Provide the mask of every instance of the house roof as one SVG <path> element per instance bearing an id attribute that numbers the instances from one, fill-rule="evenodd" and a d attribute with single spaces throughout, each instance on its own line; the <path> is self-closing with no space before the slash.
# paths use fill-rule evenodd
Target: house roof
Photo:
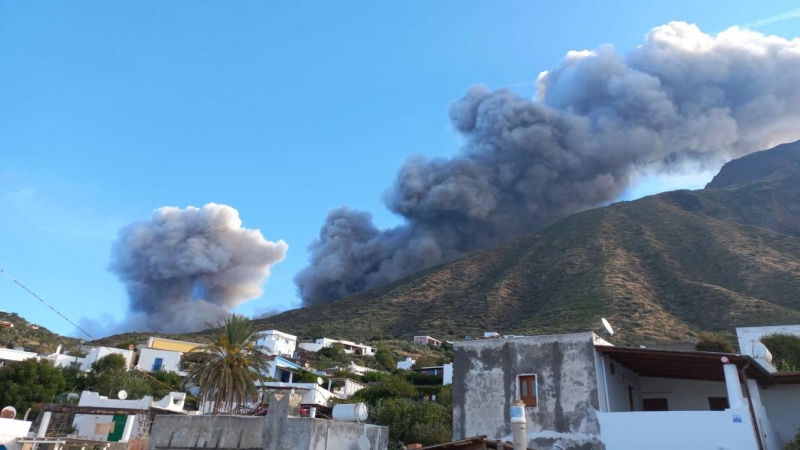
<path id="1" fill-rule="evenodd" d="M 800 372 L 795 371 L 793 372 L 780 372 L 771 374 L 772 380 L 777 384 L 800 384 Z"/>
<path id="2" fill-rule="evenodd" d="M 596 345 L 597 351 L 609 357 L 613 360 L 644 377 L 673 378 L 712 381 L 724 381 L 723 363 L 721 358 L 726 357 L 730 363 L 734 364 L 740 369 L 744 369 L 747 377 L 765 383 L 773 382 L 771 375 L 753 359 L 748 356 L 736 354 L 693 351 L 662 350 L 656 349 L 621 347 L 602 345 Z"/>
<path id="3" fill-rule="evenodd" d="M 463 450 L 484 450 L 488 449 L 495 450 L 513 450 L 513 446 L 510 442 L 498 443 L 498 440 L 488 439 L 485 435 L 474 437 L 446 443 L 427 446 L 419 448 L 419 450 L 444 450 L 448 449 Z M 527 450 L 533 450 L 528 448 Z"/>

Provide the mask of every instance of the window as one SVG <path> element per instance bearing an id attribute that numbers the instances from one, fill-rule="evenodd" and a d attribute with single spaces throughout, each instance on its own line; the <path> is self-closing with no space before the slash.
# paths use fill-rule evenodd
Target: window
<path id="1" fill-rule="evenodd" d="M 526 407 L 537 407 L 537 381 L 535 375 L 520 375 L 518 378 L 519 400 L 523 401 Z"/>
<path id="2" fill-rule="evenodd" d="M 163 365 L 163 358 L 155 358 L 153 363 L 152 370 L 153 372 L 157 372 L 161 370 Z"/>
<path id="3" fill-rule="evenodd" d="M 724 411 L 729 408 L 728 397 L 708 397 L 709 409 L 711 411 Z"/>
<path id="4" fill-rule="evenodd" d="M 652 398 L 650 399 L 643 399 L 643 411 L 669 411 L 668 402 L 667 398 Z"/>

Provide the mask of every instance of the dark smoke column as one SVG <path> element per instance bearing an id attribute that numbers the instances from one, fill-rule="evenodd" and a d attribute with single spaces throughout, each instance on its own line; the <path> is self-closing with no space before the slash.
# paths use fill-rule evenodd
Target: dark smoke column
<path id="1" fill-rule="evenodd" d="M 569 52 L 558 67 L 540 75 L 536 99 L 524 99 L 509 91 L 473 87 L 449 109 L 453 125 L 467 141 L 456 156 L 448 159 L 409 158 L 383 199 L 388 208 L 405 219 L 405 225 L 385 230 L 376 228 L 368 213 L 341 208 L 331 212 L 310 249 L 310 263 L 295 279 L 305 305 L 325 302 L 387 283 L 464 252 L 487 248 L 570 215 L 617 199 L 644 171 L 677 173 L 702 167 L 712 169 L 732 158 L 800 138 L 800 42 L 733 28 L 712 37 L 688 23 L 674 22 L 651 30 L 644 44 L 624 56 L 605 45 L 594 51 Z"/>
<path id="2" fill-rule="evenodd" d="M 204 328 L 206 322 L 214 322 L 228 316 L 232 308 L 261 295 L 263 284 L 270 275 L 270 267 L 284 259 L 288 246 L 284 241 L 272 242 L 266 240 L 258 230 L 243 228 L 237 210 L 229 206 L 210 203 L 201 208 L 189 207 L 185 209 L 166 207 L 155 210 L 151 220 L 133 223 L 120 230 L 118 240 L 113 244 L 111 269 L 126 286 L 129 295 L 131 318 L 121 328 L 128 329 L 174 332 L 192 331 Z"/>

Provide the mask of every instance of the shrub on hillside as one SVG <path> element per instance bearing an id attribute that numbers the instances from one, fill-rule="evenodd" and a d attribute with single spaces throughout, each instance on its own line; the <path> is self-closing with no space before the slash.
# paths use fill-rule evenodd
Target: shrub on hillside
<path id="1" fill-rule="evenodd" d="M 719 333 L 700 333 L 695 343 L 695 349 L 699 351 L 729 353 L 735 353 L 734 347 L 727 337 Z"/>
<path id="2" fill-rule="evenodd" d="M 788 334 L 777 333 L 765 336 L 759 340 L 767 347 L 773 357 L 773 363 L 781 372 L 789 371 L 793 371 L 800 367 L 800 337 Z"/>

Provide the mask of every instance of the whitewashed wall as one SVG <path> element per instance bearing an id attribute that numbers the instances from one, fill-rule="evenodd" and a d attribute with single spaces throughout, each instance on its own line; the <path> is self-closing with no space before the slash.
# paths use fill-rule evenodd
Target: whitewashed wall
<path id="1" fill-rule="evenodd" d="M 704 450 L 752 450 L 758 448 L 748 408 L 744 407 L 737 410 L 728 410 L 723 412 L 711 411 L 686 411 L 614 413 L 598 413 L 602 441 L 608 450 L 675 450 L 679 449 Z"/>
<path id="2" fill-rule="evenodd" d="M 140 352 L 139 359 L 137 365 L 141 370 L 149 372 L 152 371 L 156 358 L 162 358 L 162 371 L 173 372 L 179 372 L 182 356 L 181 352 L 148 348 L 143 348 Z"/>
<path id="3" fill-rule="evenodd" d="M 32 422 L 13 419 L 8 419 L 0 418 L 0 445 L 5 446 L 7 450 L 18 450 L 22 447 L 17 443 L 16 439 L 22 437 L 27 437 L 28 433 L 29 433 Z"/>
<path id="4" fill-rule="evenodd" d="M 670 411 L 709 411 L 708 397 L 728 397 L 725 382 L 717 382 L 643 377 L 640 381 L 643 398 L 667 398 Z"/>

